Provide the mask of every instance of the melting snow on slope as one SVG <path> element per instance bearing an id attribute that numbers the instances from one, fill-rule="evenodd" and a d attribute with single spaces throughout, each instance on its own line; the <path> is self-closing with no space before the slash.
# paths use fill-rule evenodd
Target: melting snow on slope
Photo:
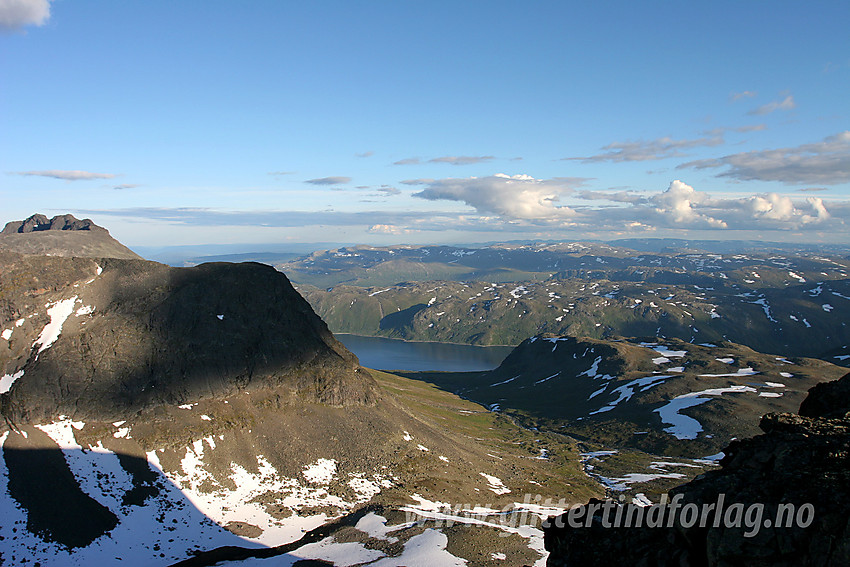
<path id="1" fill-rule="evenodd" d="M 674 358 L 679 358 L 683 357 L 687 355 L 687 351 L 683 350 L 678 351 L 674 351 L 665 346 L 657 346 L 652 349 L 663 357 Z"/>
<path id="2" fill-rule="evenodd" d="M 186 558 L 188 550 L 200 545 L 212 547 L 231 545 L 250 547 L 255 545 L 225 530 L 210 520 L 189 504 L 177 487 L 161 476 L 150 488 L 158 491 L 158 495 L 147 499 L 140 505 L 126 505 L 122 498 L 134 488 L 131 477 L 122 467 L 117 456 L 100 444 L 84 449 L 74 439 L 74 430 L 83 428 L 83 423 L 63 419 L 58 422 L 36 426 L 59 444 L 68 467 L 83 492 L 117 515 L 120 521 L 117 526 L 85 547 L 69 548 L 57 543 L 45 541 L 27 530 L 27 513 L 10 496 L 8 490 L 9 471 L 0 450 L 0 536 L 3 542 L 3 560 L 9 564 L 40 564 L 44 567 L 59 567 L 119 564 L 131 567 L 140 567 L 155 564 L 169 564 Z M 0 435 L 0 445 L 4 444 L 9 432 Z"/>
<path id="3" fill-rule="evenodd" d="M 58 338 L 64 323 L 73 311 L 77 296 L 74 297 L 51 304 L 47 304 L 48 309 L 47 312 L 51 319 L 49 323 L 44 328 L 41 333 L 32 346 L 41 345 L 38 351 L 39 354 L 51 346 Z"/>
<path id="4" fill-rule="evenodd" d="M 633 396 L 636 391 L 642 392 L 647 390 L 671 377 L 668 375 L 655 375 L 633 380 L 612 390 L 611 394 L 618 394 L 617 399 L 598 409 L 588 414 L 592 415 L 609 411 L 622 402 L 627 401 Z"/>
<path id="5" fill-rule="evenodd" d="M 316 484 L 327 484 L 331 482 L 336 474 L 337 462 L 333 459 L 320 458 L 313 464 L 305 466 L 302 474 L 308 482 Z"/>
<path id="6" fill-rule="evenodd" d="M 357 493 L 359 501 L 365 501 L 369 500 L 380 492 L 382 488 L 389 488 L 393 485 L 389 480 L 382 478 L 377 475 L 373 475 L 373 480 L 369 480 L 362 475 L 356 475 L 346 484 Z"/>
<path id="7" fill-rule="evenodd" d="M 24 370 L 21 370 L 11 375 L 6 374 L 0 377 L 0 394 L 9 392 L 14 382 L 20 378 L 24 375 Z"/>
<path id="8" fill-rule="evenodd" d="M 501 495 L 506 494 L 512 491 L 506 487 L 500 478 L 481 472 L 480 475 L 486 479 L 488 483 L 488 488 L 496 494 Z"/>
<path id="9" fill-rule="evenodd" d="M 206 516 L 220 525 L 226 525 L 231 522 L 244 522 L 258 527 L 263 531 L 259 536 L 247 538 L 253 541 L 268 545 L 277 545 L 299 539 L 304 532 L 322 525 L 330 518 L 324 513 L 300 517 L 295 511 L 301 507 L 333 507 L 344 509 L 350 505 L 340 498 L 331 494 L 324 488 L 305 487 L 300 484 L 298 479 L 283 477 L 263 455 L 257 455 L 256 472 L 251 472 L 236 463 L 231 463 L 228 486 L 222 486 L 206 467 L 203 460 L 204 450 L 204 440 L 197 440 L 187 451 L 181 463 L 182 472 L 165 473 L 180 489 L 185 497 Z M 276 508 L 289 508 L 293 514 L 281 520 L 269 513 L 269 506 Z M 148 452 L 148 459 L 150 464 L 162 471 L 156 452 Z"/>
<path id="10" fill-rule="evenodd" d="M 659 415 L 663 423 L 671 425 L 664 430 L 680 439 L 695 439 L 702 430 L 701 424 L 695 419 L 689 416 L 678 413 L 682 410 L 709 402 L 710 398 L 702 396 L 719 396 L 725 393 L 756 392 L 754 388 L 748 386 L 736 385 L 731 387 L 711 389 L 684 394 L 676 397 L 663 406 L 655 410 Z"/>
<path id="11" fill-rule="evenodd" d="M 592 377 L 597 376 L 599 363 L 602 361 L 602 356 L 597 356 L 589 369 L 577 375 L 578 376 L 585 376 Z"/>
<path id="12" fill-rule="evenodd" d="M 735 373 L 709 374 L 700 374 L 699 377 L 736 377 L 756 375 L 760 373 L 751 367 L 738 369 Z"/>
<path id="13" fill-rule="evenodd" d="M 528 547 L 539 554 L 540 558 L 534 563 L 534 567 L 545 567 L 548 553 L 545 549 L 542 529 L 529 525 L 522 525 L 516 526 L 503 522 L 490 522 L 480 518 L 457 514 L 459 510 L 448 503 L 428 500 L 415 493 L 411 497 L 419 503 L 403 507 L 402 511 L 415 514 L 420 517 L 438 520 L 446 520 L 457 523 L 490 527 L 509 533 L 513 533 L 529 540 Z M 538 512 L 544 512 L 544 508 L 524 502 L 520 503 L 514 502 L 514 511 L 528 510 L 533 513 Z M 545 508 L 546 516 L 557 515 L 564 512 L 564 508 Z M 411 563 L 399 563 L 403 565 L 414 565 Z M 430 566 L 428 562 L 420 565 Z M 398 562 L 391 565 L 399 565 Z"/>

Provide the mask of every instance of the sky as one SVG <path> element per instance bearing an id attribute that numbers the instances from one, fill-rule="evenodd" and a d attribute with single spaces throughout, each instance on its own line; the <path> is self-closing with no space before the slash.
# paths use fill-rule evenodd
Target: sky
<path id="1" fill-rule="evenodd" d="M 514 240 L 569 240 L 668 237 L 850 244 L 850 2 L 656 2 L 228 1 L 0 0 L 0 223 L 39 213 L 90 217 L 129 246 L 280 243 L 465 244 Z"/>

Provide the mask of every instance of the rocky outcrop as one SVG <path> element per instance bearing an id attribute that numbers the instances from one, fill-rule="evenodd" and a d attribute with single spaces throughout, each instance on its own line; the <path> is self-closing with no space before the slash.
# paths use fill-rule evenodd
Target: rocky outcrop
<path id="1" fill-rule="evenodd" d="M 551 521 L 545 529 L 546 548 L 551 552 L 548 566 L 583 565 L 638 565 L 715 566 L 738 565 L 759 566 L 850 565 L 850 524 L 847 513 L 850 491 L 850 398 L 846 395 L 850 382 L 850 373 L 838 381 L 814 387 L 798 414 L 767 414 L 761 421 L 762 436 L 731 442 L 718 470 L 712 471 L 670 492 L 669 505 L 638 509 L 635 504 L 609 505 L 608 517 L 597 500 L 574 512 L 572 526 L 567 514 Z M 619 513 L 620 518 L 646 518 L 641 527 L 610 527 Z M 663 527 L 649 527 L 649 518 L 664 512 Z M 683 510 L 689 505 L 701 514 L 695 524 Z M 668 522 L 674 501 L 679 512 Z"/>
<path id="2" fill-rule="evenodd" d="M 8 222 L 0 233 L 0 250 L 26 254 L 77 257 L 140 259 L 140 257 L 112 237 L 106 229 L 97 225 L 90 219 L 78 219 L 69 214 L 55 216 L 49 219 L 45 215 L 35 214 L 24 220 Z"/>
<path id="3" fill-rule="evenodd" d="M 22 221 L 14 221 L 8 222 L 0 234 L 29 233 L 43 231 L 90 231 L 95 232 L 100 231 L 105 232 L 105 229 L 97 225 L 90 219 L 86 219 L 80 220 L 69 214 L 59 215 L 49 219 L 45 215 L 39 214 L 35 214 Z"/>
<path id="4" fill-rule="evenodd" d="M 173 268 L 148 261 L 100 260 L 17 256 L 6 254 L 0 290 L 0 326 L 6 334 L 0 344 L 0 374 L 5 374 L 8 391 L 0 397 L 3 415 L 10 424 L 43 422 L 64 415 L 87 419 L 110 419 L 162 404 L 176 404 L 271 388 L 284 398 L 314 401 L 334 406 L 373 403 L 376 394 L 373 380 L 291 285 L 284 274 L 262 264 L 207 264 L 192 268 Z M 53 283 L 50 273 L 63 275 Z"/>

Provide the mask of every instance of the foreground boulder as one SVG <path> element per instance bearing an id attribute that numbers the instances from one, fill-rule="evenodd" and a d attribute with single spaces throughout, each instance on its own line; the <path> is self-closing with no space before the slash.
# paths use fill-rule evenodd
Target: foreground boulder
<path id="1" fill-rule="evenodd" d="M 668 504 L 650 507 L 594 501 L 569 513 L 550 520 L 545 530 L 545 546 L 550 552 L 549 567 L 572 565 L 749 566 L 849 565 L 850 555 L 850 398 L 846 395 L 850 382 L 850 373 L 838 381 L 813 387 L 799 414 L 766 414 L 759 425 L 765 434 L 730 443 L 720 468 L 670 492 Z"/>

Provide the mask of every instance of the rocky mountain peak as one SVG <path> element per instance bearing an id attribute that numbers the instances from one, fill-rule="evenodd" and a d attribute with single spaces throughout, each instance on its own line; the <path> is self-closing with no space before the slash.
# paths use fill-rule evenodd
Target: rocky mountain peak
<path id="1" fill-rule="evenodd" d="M 35 214 L 22 221 L 12 221 L 7 223 L 1 234 L 30 233 L 44 231 L 100 231 L 107 232 L 105 229 L 97 225 L 90 219 L 78 219 L 70 214 L 58 215 L 48 219 L 44 214 Z"/>
<path id="2" fill-rule="evenodd" d="M 112 237 L 106 229 L 97 225 L 90 219 L 78 219 L 70 214 L 59 215 L 49 218 L 42 214 L 35 214 L 25 219 L 8 222 L 0 233 L 0 250 L 22 254 L 76 257 L 140 259 L 138 255 Z"/>

